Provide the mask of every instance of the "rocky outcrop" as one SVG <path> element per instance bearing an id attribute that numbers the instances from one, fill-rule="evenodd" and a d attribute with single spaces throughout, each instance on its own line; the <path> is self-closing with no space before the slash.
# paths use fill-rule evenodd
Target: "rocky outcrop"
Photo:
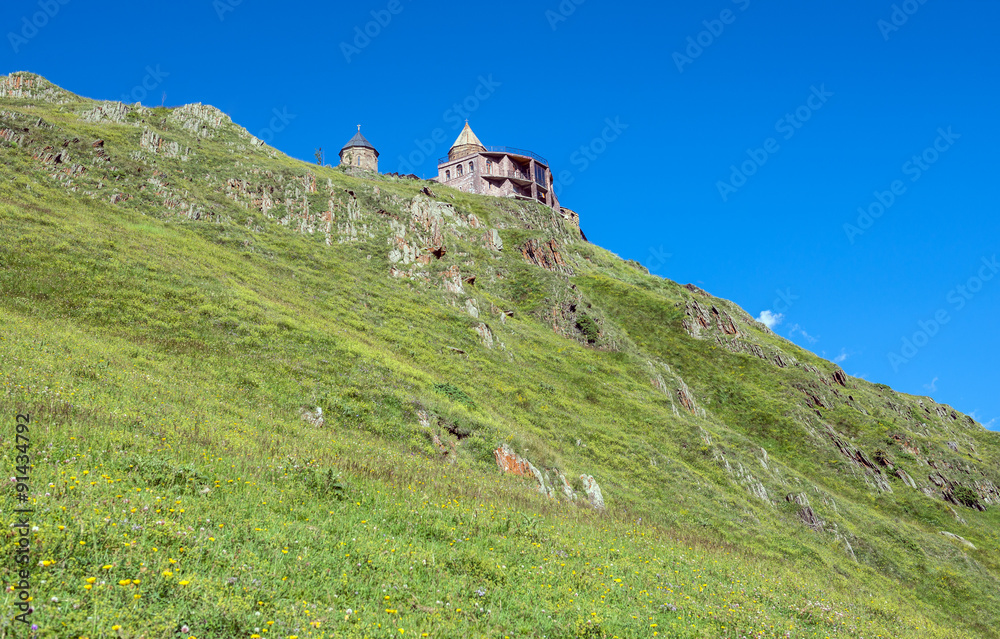
<path id="1" fill-rule="evenodd" d="M 707 309 L 695 300 L 689 300 L 685 306 L 685 313 L 686 317 L 682 324 L 685 330 L 693 337 L 700 338 L 703 331 L 718 331 L 727 336 L 739 337 L 741 335 L 734 320 L 727 311 L 721 310 L 714 305 Z"/>
<path id="2" fill-rule="evenodd" d="M 464 295 L 464 291 L 463 282 L 460 271 L 457 265 L 450 265 L 441 275 L 445 290 L 456 295 Z"/>
<path id="3" fill-rule="evenodd" d="M 605 510 L 605 504 L 601 489 L 594 477 L 589 475 L 584 474 L 579 477 L 583 485 L 583 489 L 591 505 L 598 510 Z"/>
<path id="4" fill-rule="evenodd" d="M 20 145 L 23 142 L 24 138 L 23 134 L 8 128 L 0 128 L 0 139 L 16 145 Z"/>
<path id="5" fill-rule="evenodd" d="M 503 250 L 503 243 L 499 232 L 495 229 L 489 229 L 484 235 L 484 244 L 487 249 L 492 251 L 499 252 Z"/>
<path id="6" fill-rule="evenodd" d="M 68 92 L 47 81 L 46 79 L 34 74 L 23 72 L 16 72 L 4 77 L 0 77 L 0 98 L 9 98 L 37 100 L 57 104 L 69 103 L 73 96 Z"/>
<path id="7" fill-rule="evenodd" d="M 844 387 L 848 386 L 847 385 L 847 377 L 843 370 L 837 369 L 833 374 L 833 380 L 838 384 Z"/>
<path id="8" fill-rule="evenodd" d="M 127 118 L 132 109 L 123 103 L 119 102 L 104 102 L 95 106 L 95 107 L 80 114 L 81 119 L 89 123 L 111 122 L 121 124 L 127 123 Z"/>
<path id="9" fill-rule="evenodd" d="M 707 416 L 706 411 L 698 406 L 690 390 L 682 380 L 678 379 L 679 386 L 676 390 L 676 396 L 681 406 L 693 415 L 704 418 Z"/>
<path id="10" fill-rule="evenodd" d="M 323 426 L 325 422 L 322 409 L 322 408 L 318 406 L 313 410 L 306 408 L 302 408 L 300 411 L 300 418 L 311 425 L 319 427 Z"/>
<path id="11" fill-rule="evenodd" d="M 891 485 L 882 471 L 881 466 L 866 455 L 864 451 L 849 442 L 828 426 L 827 433 L 837 448 L 851 462 L 851 467 L 860 472 L 866 483 L 874 487 L 879 491 L 889 493 L 893 492 Z"/>
<path id="12" fill-rule="evenodd" d="M 149 129 L 144 129 L 139 145 L 144 149 L 168 158 L 179 158 L 185 161 L 189 159 L 190 152 L 190 148 L 186 147 L 182 147 L 176 142 L 168 142 L 155 132 Z"/>
<path id="13" fill-rule="evenodd" d="M 533 478 L 538 482 L 538 490 L 543 494 L 550 494 L 546 488 L 544 479 L 540 471 L 530 462 L 519 455 L 508 445 L 504 443 L 493 452 L 498 465 L 503 472 L 512 474 L 524 477 Z"/>
<path id="14" fill-rule="evenodd" d="M 217 108 L 199 103 L 182 106 L 171 110 L 167 120 L 171 123 L 204 139 L 212 138 L 223 125 L 231 122 L 230 118 Z"/>
<path id="15" fill-rule="evenodd" d="M 491 329 L 484 323 L 480 323 L 474 328 L 479 336 L 481 342 L 486 348 L 491 349 L 494 347 L 494 337 Z"/>
<path id="16" fill-rule="evenodd" d="M 478 319 L 479 317 L 479 310 L 478 305 L 475 299 L 471 298 L 466 298 L 465 304 L 466 312 L 472 317 Z M 466 278 L 465 282 L 468 282 L 469 278 Z"/>
<path id="17" fill-rule="evenodd" d="M 515 452 L 508 444 L 503 443 L 493 452 L 496 462 L 501 471 L 523 477 L 536 479 L 538 492 L 551 498 L 555 498 L 560 493 L 569 501 L 576 501 L 578 496 L 563 472 L 556 469 L 540 470 L 529 461 Z M 582 474 L 580 479 L 588 504 L 597 510 L 605 510 L 606 507 L 601 489 L 597 482 L 591 475 Z M 556 481 L 551 480 L 554 473 Z"/>
<path id="18" fill-rule="evenodd" d="M 901 469 L 902 468 L 897 468 L 894 473 L 898 478 L 902 480 L 904 484 L 915 490 L 917 487 L 914 481 L 907 472 Z"/>
<path id="19" fill-rule="evenodd" d="M 797 514 L 800 520 L 808 527 L 816 532 L 822 532 L 824 529 L 825 522 L 817 516 L 811 507 L 808 497 L 805 493 L 800 493 L 796 494 L 790 494 L 786 496 L 786 501 L 800 506 Z"/>
<path id="20" fill-rule="evenodd" d="M 559 251 L 559 244 L 554 240 L 543 242 L 534 238 L 522 244 L 519 249 L 525 261 L 550 271 L 563 272 L 572 275 L 572 271 L 566 263 Z"/>

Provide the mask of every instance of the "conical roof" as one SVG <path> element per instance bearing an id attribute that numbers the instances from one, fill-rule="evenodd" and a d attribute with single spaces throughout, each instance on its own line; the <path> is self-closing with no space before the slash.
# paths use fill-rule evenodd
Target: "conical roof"
<path id="1" fill-rule="evenodd" d="M 372 149 L 377 155 L 378 153 L 374 146 L 361 134 L 359 125 L 358 131 L 344 146 L 341 150 L 341 152 L 350 148 L 354 148 L 359 147 Z"/>
<path id="2" fill-rule="evenodd" d="M 471 129 L 467 120 L 465 125 L 452 147 L 453 148 L 467 146 L 476 146 L 485 149 L 485 147 Z"/>

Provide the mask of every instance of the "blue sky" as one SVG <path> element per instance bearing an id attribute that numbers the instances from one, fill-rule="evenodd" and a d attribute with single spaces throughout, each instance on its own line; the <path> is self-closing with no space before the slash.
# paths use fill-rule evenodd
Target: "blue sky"
<path id="1" fill-rule="evenodd" d="M 149 105 L 212 104 L 285 153 L 311 162 L 315 147 L 323 147 L 330 163 L 358 125 L 381 153 L 380 168 L 432 177 L 466 116 L 484 143 L 528 148 L 549 159 L 558 178 L 562 203 L 578 211 L 588 239 L 680 283 L 692 282 L 774 323 L 774 331 L 842 365 L 848 373 L 950 404 L 1000 430 L 998 379 L 1000 288 L 997 193 L 1000 140 L 998 109 L 1000 4 L 979 0 L 815 1 L 704 0 L 682 3 L 582 0 L 488 3 L 421 3 L 410 0 L 266 3 L 261 0 L 182 0 L 168 4 L 93 0 L 8 0 L 0 11 L 2 72 L 28 69 L 88 98 L 137 100 Z"/>

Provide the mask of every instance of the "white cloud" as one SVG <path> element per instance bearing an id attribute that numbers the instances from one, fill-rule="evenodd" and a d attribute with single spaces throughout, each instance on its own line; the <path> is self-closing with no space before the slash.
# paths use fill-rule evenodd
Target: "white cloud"
<path id="1" fill-rule="evenodd" d="M 939 377 L 935 377 L 929 384 L 925 384 L 922 386 L 930 392 L 934 392 L 938 389 L 936 383 L 939 379 Z"/>
<path id="2" fill-rule="evenodd" d="M 802 337 L 810 343 L 815 343 L 817 339 L 809 334 L 798 324 L 794 324 L 789 330 L 790 337 L 798 334 L 802 336 Z"/>
<path id="3" fill-rule="evenodd" d="M 992 430 L 997 430 L 998 425 L 997 423 L 998 419 L 994 418 L 989 421 L 984 423 L 983 418 L 979 414 L 979 409 L 968 412 L 967 414 L 971 417 L 977 422 L 983 425 L 985 429 Z"/>
<path id="4" fill-rule="evenodd" d="M 768 328 L 772 329 L 776 326 L 782 323 L 784 319 L 784 315 L 780 313 L 776 314 L 769 310 L 763 310 L 760 314 L 756 321 L 765 324 Z"/>
<path id="5" fill-rule="evenodd" d="M 846 351 L 846 349 L 842 349 L 840 354 L 834 358 L 834 362 L 839 364 L 845 361 L 850 355 Z"/>

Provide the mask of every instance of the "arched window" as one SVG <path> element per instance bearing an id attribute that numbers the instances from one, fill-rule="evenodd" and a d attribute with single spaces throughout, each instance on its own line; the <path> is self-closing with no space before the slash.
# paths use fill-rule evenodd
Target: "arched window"
<path id="1" fill-rule="evenodd" d="M 493 169 L 493 164 L 492 160 L 488 159 L 486 161 L 486 173 L 491 176 Z"/>
<path id="2" fill-rule="evenodd" d="M 458 165 L 457 166 L 457 176 L 462 176 L 463 174 L 463 168 L 461 164 L 460 164 Z"/>
<path id="3" fill-rule="evenodd" d="M 356 161 L 357 166 L 361 166 L 361 158 L 359 154 L 357 157 L 357 163 Z"/>
<path id="4" fill-rule="evenodd" d="M 445 174 L 446 180 L 450 180 L 451 178 L 451 172 L 450 170 L 446 170 Z"/>
<path id="5" fill-rule="evenodd" d="M 473 173 L 474 173 L 474 162 L 469 162 L 469 168 L 470 174 Z"/>

